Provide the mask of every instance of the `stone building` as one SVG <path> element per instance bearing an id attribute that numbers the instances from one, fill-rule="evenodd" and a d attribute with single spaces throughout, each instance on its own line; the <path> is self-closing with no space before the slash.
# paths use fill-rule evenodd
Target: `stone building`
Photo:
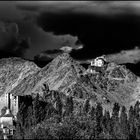
<path id="1" fill-rule="evenodd" d="M 98 57 L 91 61 L 91 64 L 89 65 L 87 70 L 86 71 L 85 73 L 84 71 L 84 75 L 88 73 L 88 74 L 91 73 L 91 74 L 100 73 L 104 72 L 107 67 L 108 64 L 104 55 L 99 57 Z"/>
<path id="2" fill-rule="evenodd" d="M 12 96 L 14 95 L 7 93 L 9 94 L 3 94 L 0 98 L 0 112 L 2 108 L 7 107 L 9 109 L 10 109 L 11 112 L 15 117 L 17 113 L 19 108 L 19 98 L 21 97 L 17 96 Z"/>
<path id="3" fill-rule="evenodd" d="M 17 117 L 16 117 L 19 110 L 19 107 L 22 101 L 22 100 L 26 100 L 29 101 L 25 98 L 23 97 L 25 96 L 12 96 L 14 95 L 7 93 L 9 94 L 3 94 L 0 98 L 0 109 L 6 108 L 4 110 L 6 110 L 6 113 L 5 111 L 2 113 L 1 111 L 0 120 L 0 128 L 3 134 L 3 138 L 6 139 L 11 139 L 14 133 L 15 128 L 14 123 L 15 122 L 17 121 Z"/>
<path id="4" fill-rule="evenodd" d="M 11 110 L 7 109 L 5 115 L 1 116 L 0 119 L 0 129 L 2 130 L 4 139 L 8 139 L 13 136 L 14 132 L 15 129 L 13 124 L 14 120 L 14 116 L 13 115 L 10 111 Z"/>
<path id="5" fill-rule="evenodd" d="M 102 72 L 104 69 L 107 63 L 105 57 L 106 56 L 100 56 L 102 57 L 98 57 L 92 61 L 91 62 L 90 69 L 92 74 L 93 71 L 94 72 Z"/>

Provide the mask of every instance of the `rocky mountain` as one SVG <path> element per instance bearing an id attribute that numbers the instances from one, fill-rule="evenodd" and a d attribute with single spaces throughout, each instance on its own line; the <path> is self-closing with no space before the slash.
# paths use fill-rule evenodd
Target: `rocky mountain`
<path id="1" fill-rule="evenodd" d="M 0 59 L 0 95 L 10 92 L 14 88 L 26 77 L 29 75 L 31 75 L 40 69 L 40 68 L 36 66 L 33 62 L 28 61 L 18 58 L 14 57 L 12 58 L 6 58 Z"/>
<path id="2" fill-rule="evenodd" d="M 33 95 L 39 93 L 41 97 L 44 97 L 44 85 L 48 85 L 50 91 L 54 90 L 59 92 L 63 97 L 73 97 L 74 103 L 76 110 L 78 110 L 83 107 L 87 99 L 91 105 L 96 105 L 97 102 L 101 102 L 105 108 L 110 110 L 115 102 L 118 102 L 121 106 L 125 105 L 127 108 L 135 103 L 140 97 L 140 78 L 134 74 L 123 65 L 118 65 L 114 63 L 110 63 L 103 67 L 102 72 L 96 73 L 90 73 L 70 56 L 67 52 L 57 56 L 57 57 L 47 65 L 43 68 L 39 68 L 32 62 L 30 62 L 17 58 L 1 59 L 0 64 L 1 65 L 0 72 L 4 75 L 4 72 L 8 77 L 5 76 L 1 77 L 1 94 L 9 92 L 14 95 Z"/>
<path id="3" fill-rule="evenodd" d="M 83 75 L 80 76 L 77 81 L 76 84 L 73 85 L 71 90 L 73 94 L 74 99 L 77 101 L 83 102 L 83 104 L 80 104 L 83 106 L 86 100 L 90 100 L 89 101 L 91 105 L 96 105 L 97 102 L 100 102 L 106 110 L 110 110 L 111 112 L 114 103 L 116 102 L 120 104 L 121 106 L 125 105 L 127 109 L 128 107 L 129 109 L 130 105 L 134 105 L 137 100 L 139 100 L 140 92 L 139 88 L 140 86 L 140 78 L 130 71 L 123 65 L 118 65 L 114 63 L 109 63 L 104 69 L 103 67 L 103 71 L 99 73 L 87 73 Z"/>
<path id="4" fill-rule="evenodd" d="M 43 84 L 46 83 L 48 84 L 50 90 L 57 90 L 60 92 L 66 92 L 66 90 L 74 84 L 76 83 L 78 76 L 79 78 L 80 73 L 82 73 L 86 70 L 81 66 L 68 55 L 70 54 L 64 53 L 55 58 L 55 59 L 46 66 L 39 70 L 38 72 L 28 76 L 29 77 L 24 78 L 20 84 L 14 89 L 10 92 L 13 94 L 18 95 L 27 95 L 33 93 L 40 93 L 41 96 L 43 94 L 42 87 Z"/>
<path id="5" fill-rule="evenodd" d="M 135 105 L 133 104 L 137 101 L 135 100 L 139 100 L 140 90 L 139 91 L 140 83 L 140 78 L 138 77 L 124 66 L 125 65 L 118 65 L 114 63 L 109 63 L 102 73 L 92 74 L 87 74 L 86 77 L 91 80 L 89 81 L 93 84 L 90 85 L 94 85 L 96 87 L 95 92 L 96 98 L 93 99 L 96 101 L 98 101 L 102 103 L 106 109 L 109 109 L 113 107 L 113 103 L 116 102 L 120 104 L 121 106 L 125 105 L 127 108 L 131 105 Z"/>

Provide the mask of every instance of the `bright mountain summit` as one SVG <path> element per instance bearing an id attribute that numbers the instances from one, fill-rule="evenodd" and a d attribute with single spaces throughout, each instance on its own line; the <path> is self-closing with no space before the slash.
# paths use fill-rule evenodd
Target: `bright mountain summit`
<path id="1" fill-rule="evenodd" d="M 48 84 L 49 90 L 54 90 L 59 91 L 59 93 L 65 96 L 72 96 L 75 102 L 82 105 L 89 99 L 90 105 L 94 105 L 98 102 L 102 103 L 103 107 L 109 110 L 112 108 L 114 103 L 117 102 L 122 106 L 124 105 L 127 109 L 130 105 L 134 105 L 136 101 L 140 99 L 140 78 L 134 74 L 124 66 L 113 63 L 109 63 L 103 73 L 95 74 L 88 73 L 84 74 L 87 70 L 77 62 L 67 53 L 63 53 L 55 58 L 54 60 L 44 67 L 42 68 L 37 67 L 33 62 L 28 61 L 18 58 L 5 58 L 0 60 L 0 75 L 1 73 L 0 80 L 0 91 L 1 97 L 3 94 L 12 93 L 10 94 L 21 96 L 26 95 L 30 95 L 39 93 L 43 99 L 43 90 L 44 84 Z"/>

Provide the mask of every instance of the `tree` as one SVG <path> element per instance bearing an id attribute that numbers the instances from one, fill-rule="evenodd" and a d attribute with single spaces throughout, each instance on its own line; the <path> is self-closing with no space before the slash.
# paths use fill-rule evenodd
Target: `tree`
<path id="1" fill-rule="evenodd" d="M 65 113 L 67 116 L 71 114 L 72 114 L 73 110 L 73 97 L 71 96 L 72 97 L 67 97 L 66 100 L 66 108 Z"/>
<path id="2" fill-rule="evenodd" d="M 103 114 L 103 109 L 101 104 L 99 103 L 98 102 L 95 110 L 95 121 L 96 125 L 95 132 L 95 138 L 99 137 L 98 136 L 102 131 L 102 126 L 101 128 L 102 124 Z"/>
<path id="3" fill-rule="evenodd" d="M 2 130 L 1 132 L 0 130 L 0 139 L 4 139 L 3 134 Z"/>
<path id="4" fill-rule="evenodd" d="M 108 135 L 106 136 L 111 138 L 111 133 L 112 129 L 111 124 L 112 122 L 111 121 L 110 112 L 108 110 L 104 115 L 104 116 L 106 119 L 106 124 L 105 122 L 106 126 L 106 127 L 105 131 L 106 130 L 105 134 Z"/>
<path id="5" fill-rule="evenodd" d="M 136 138 L 136 134 L 135 136 L 136 132 L 135 133 L 134 119 L 134 110 L 132 105 L 129 110 L 129 117 L 128 115 L 129 119 L 128 118 L 129 126 L 129 138 L 131 139 L 132 137 L 132 139 Z"/>
<path id="6" fill-rule="evenodd" d="M 27 112 L 28 114 L 26 120 L 26 128 L 29 129 L 30 129 L 33 124 L 33 111 L 32 106 L 29 106 Z"/>
<path id="7" fill-rule="evenodd" d="M 56 110 L 59 116 L 62 116 L 62 109 L 63 105 L 59 95 L 58 96 L 56 99 Z M 59 93 L 58 92 L 58 94 L 59 94 Z"/>
<path id="8" fill-rule="evenodd" d="M 17 114 L 16 130 L 16 132 L 14 135 L 14 138 L 19 139 L 24 139 L 24 135 L 25 125 L 25 121 L 26 117 L 25 119 L 26 113 L 25 109 L 26 111 L 26 105 L 23 103 L 22 103 L 19 108 L 19 110 Z"/>
<path id="9" fill-rule="evenodd" d="M 121 131 L 123 138 L 128 139 L 129 137 L 129 131 L 128 127 L 129 129 L 127 117 L 125 105 L 124 107 L 123 105 L 120 116 L 120 121 Z"/>
<path id="10" fill-rule="evenodd" d="M 120 130 L 119 117 L 119 113 L 120 107 L 118 103 L 114 103 L 112 114 L 111 121 L 111 129 L 110 134 L 111 134 L 113 138 L 119 138 L 120 136 Z"/>
<path id="11" fill-rule="evenodd" d="M 140 107 L 139 109 L 140 103 L 139 101 L 137 101 L 134 107 L 134 115 L 137 120 L 139 117 Z"/>
<path id="12" fill-rule="evenodd" d="M 46 108 L 46 107 L 48 103 L 40 100 L 39 98 L 39 94 L 38 93 L 33 101 L 32 106 L 33 104 L 33 111 L 32 109 L 33 118 L 32 116 L 33 120 L 34 121 L 32 121 L 34 125 L 35 125 L 40 122 L 44 120 L 46 116 L 46 111 L 47 113 Z"/>
<path id="13" fill-rule="evenodd" d="M 89 115 L 90 113 L 90 116 L 92 120 L 95 119 L 95 109 L 92 105 Z"/>
<path id="14" fill-rule="evenodd" d="M 139 139 L 140 137 L 140 118 L 139 111 L 140 113 L 140 109 L 139 105 L 140 107 L 140 102 L 138 101 L 137 101 L 134 107 L 134 123 L 133 121 L 134 125 L 135 128 L 133 129 L 135 130 L 135 134 L 134 134 L 137 139 Z"/>
<path id="15" fill-rule="evenodd" d="M 90 108 L 89 100 L 88 98 L 85 102 L 83 110 L 84 113 L 88 113 Z"/>
<path id="16" fill-rule="evenodd" d="M 89 120 L 90 119 L 90 122 L 91 120 L 90 124 L 91 124 L 89 132 L 90 132 L 90 139 L 94 139 L 96 134 L 95 130 L 96 131 L 97 131 L 96 128 L 97 124 L 96 123 L 96 110 L 94 106 L 92 106 L 90 111 L 89 114 L 90 116 L 88 117 L 91 117 L 87 119 Z"/>
<path id="17" fill-rule="evenodd" d="M 33 122 L 34 126 L 38 124 L 37 123 L 39 122 L 39 114 L 40 114 L 39 110 L 40 106 L 39 101 L 39 94 L 37 94 L 33 102 Z"/>
<path id="18" fill-rule="evenodd" d="M 112 114 L 111 120 L 112 118 L 112 123 L 116 123 L 114 122 L 119 120 L 119 115 L 120 107 L 118 103 L 114 103 Z"/>
<path id="19" fill-rule="evenodd" d="M 109 111 L 106 111 L 106 109 L 102 120 L 102 128 L 103 132 L 110 132 L 110 115 Z"/>

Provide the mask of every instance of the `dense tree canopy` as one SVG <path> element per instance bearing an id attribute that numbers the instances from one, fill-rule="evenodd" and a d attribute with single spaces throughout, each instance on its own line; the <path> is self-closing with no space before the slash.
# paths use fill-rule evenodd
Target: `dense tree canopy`
<path id="1" fill-rule="evenodd" d="M 110 112 L 105 110 L 103 114 L 103 109 L 101 104 L 97 103 L 96 107 L 90 105 L 88 100 L 86 100 L 83 106 L 83 113 L 74 114 L 74 104 L 73 97 L 67 97 L 65 104 L 60 97 L 60 93 L 55 91 L 51 92 L 46 88 L 45 94 L 50 96 L 49 99 L 47 95 L 45 102 L 39 99 L 39 93 L 33 100 L 32 98 L 31 104 L 27 104 L 24 102 L 21 104 L 20 109 L 17 115 L 16 129 L 16 133 L 14 134 L 14 138 L 17 139 L 53 139 L 51 138 L 58 139 L 62 138 L 83 139 L 97 139 L 95 138 L 104 139 L 130 139 L 135 138 L 140 139 L 140 129 L 139 102 L 137 102 L 133 108 L 131 105 L 127 115 L 127 111 L 125 107 L 120 107 L 119 104 L 115 103 L 111 114 L 110 116 Z M 50 101 L 51 98 L 51 103 Z"/>

